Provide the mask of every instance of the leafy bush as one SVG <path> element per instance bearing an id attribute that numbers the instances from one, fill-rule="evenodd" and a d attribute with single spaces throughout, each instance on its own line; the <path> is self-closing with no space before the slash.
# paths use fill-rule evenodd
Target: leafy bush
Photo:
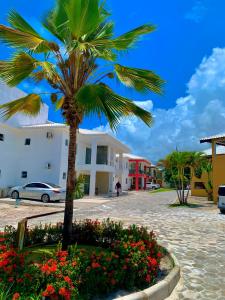
<path id="1" fill-rule="evenodd" d="M 101 223 L 97 220 L 86 220 L 82 222 L 74 222 L 73 227 L 74 243 L 83 244 L 98 246 L 97 251 L 77 248 L 76 244 L 70 246 L 68 251 L 62 251 L 60 242 L 51 258 L 44 256 L 39 260 L 30 261 L 32 257 L 32 252 L 19 252 L 8 243 L 15 238 L 15 232 L 12 228 L 0 236 L 0 282 L 3 293 L 2 299 L 37 300 L 43 298 L 52 300 L 57 299 L 77 299 L 81 300 L 90 299 L 96 295 L 104 295 L 116 289 L 124 289 L 131 290 L 143 288 L 151 284 L 155 283 L 159 269 L 160 260 L 162 256 L 162 251 L 156 240 L 153 232 L 148 232 L 146 228 L 133 225 L 124 229 L 121 223 L 114 222 L 108 219 Z M 25 241 L 27 245 L 33 245 L 43 243 L 61 241 L 62 223 L 55 226 L 51 225 L 39 226 L 32 228 L 28 228 Z"/>

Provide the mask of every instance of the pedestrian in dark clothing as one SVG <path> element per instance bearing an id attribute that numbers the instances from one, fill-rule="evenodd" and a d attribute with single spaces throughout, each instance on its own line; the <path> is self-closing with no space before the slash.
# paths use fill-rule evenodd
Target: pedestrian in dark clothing
<path id="1" fill-rule="evenodd" d="M 116 184 L 115 188 L 117 192 L 117 197 L 119 197 L 120 189 L 121 189 L 121 185 L 119 181 L 116 183 Z"/>

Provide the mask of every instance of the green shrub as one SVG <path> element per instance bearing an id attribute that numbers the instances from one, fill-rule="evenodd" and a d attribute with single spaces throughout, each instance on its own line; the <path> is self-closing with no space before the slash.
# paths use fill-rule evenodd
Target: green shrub
<path id="1" fill-rule="evenodd" d="M 69 247 L 67 251 L 62 251 L 61 242 L 63 228 L 62 224 L 53 225 L 37 226 L 33 228 L 28 228 L 26 232 L 25 243 L 30 246 L 37 244 L 59 242 L 51 257 L 48 255 L 44 255 L 35 260 L 31 247 L 29 252 L 20 252 L 10 246 L 9 240 L 15 242 L 15 230 L 10 227 L 4 235 L 0 236 L 0 282 L 4 290 L 2 300 L 7 296 L 7 299 L 21 299 L 39 300 L 42 296 L 49 300 L 58 299 L 73 299 L 80 300 L 91 299 L 97 295 L 104 295 L 116 289 L 125 289 L 130 290 L 141 289 L 155 282 L 157 277 L 162 252 L 153 232 L 148 232 L 146 228 L 134 225 L 124 228 L 121 223 L 115 222 L 108 219 L 101 223 L 97 220 L 88 220 L 73 223 L 73 234 L 74 244 Z M 83 244 L 97 246 L 96 250 L 81 249 L 77 244 Z"/>

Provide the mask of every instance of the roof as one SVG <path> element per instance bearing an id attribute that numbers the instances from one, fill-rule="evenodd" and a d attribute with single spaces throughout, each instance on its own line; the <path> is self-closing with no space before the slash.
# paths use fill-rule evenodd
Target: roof
<path id="1" fill-rule="evenodd" d="M 216 154 L 225 154 L 225 147 L 223 146 L 217 146 L 216 150 Z M 212 149 L 210 148 L 203 151 L 203 154 L 204 152 L 207 156 L 211 156 L 212 154 Z"/>
<path id="2" fill-rule="evenodd" d="M 62 123 L 47 122 L 47 123 L 39 124 L 27 125 L 21 126 L 18 128 L 67 128 L 67 125 Z"/>
<path id="3" fill-rule="evenodd" d="M 140 160 L 148 162 L 150 165 L 151 163 L 147 158 L 143 157 L 128 153 L 124 153 L 123 156 L 123 157 L 127 158 L 131 160 Z"/>
<path id="4" fill-rule="evenodd" d="M 118 151 L 127 152 L 131 151 L 130 150 L 127 146 L 118 140 L 116 138 L 105 132 L 92 130 L 84 129 L 79 129 L 79 134 L 86 136 L 90 135 L 91 136 L 96 135 L 105 136 L 102 138 L 106 139 L 107 137 L 107 139 L 112 141 L 114 145 L 117 145 Z M 65 124 L 61 123 L 56 123 L 49 121 L 47 123 L 30 125 L 20 126 L 19 128 L 25 129 L 25 128 L 30 129 L 51 128 L 60 128 L 68 130 L 69 127 Z"/>
<path id="5" fill-rule="evenodd" d="M 207 137 L 200 139 L 200 143 L 212 143 L 212 141 L 216 141 L 218 145 L 224 145 L 225 147 L 225 133 L 222 133 L 212 136 Z"/>

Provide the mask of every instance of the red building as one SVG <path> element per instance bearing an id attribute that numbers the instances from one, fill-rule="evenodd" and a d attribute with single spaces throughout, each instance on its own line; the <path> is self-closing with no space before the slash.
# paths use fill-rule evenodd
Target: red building
<path id="1" fill-rule="evenodd" d="M 150 168 L 151 166 L 151 162 L 144 158 L 129 154 L 127 157 L 129 161 L 129 177 L 131 180 L 131 189 L 135 189 L 137 191 L 141 189 L 146 189 L 146 183 L 150 181 L 151 181 L 151 172 Z"/>

